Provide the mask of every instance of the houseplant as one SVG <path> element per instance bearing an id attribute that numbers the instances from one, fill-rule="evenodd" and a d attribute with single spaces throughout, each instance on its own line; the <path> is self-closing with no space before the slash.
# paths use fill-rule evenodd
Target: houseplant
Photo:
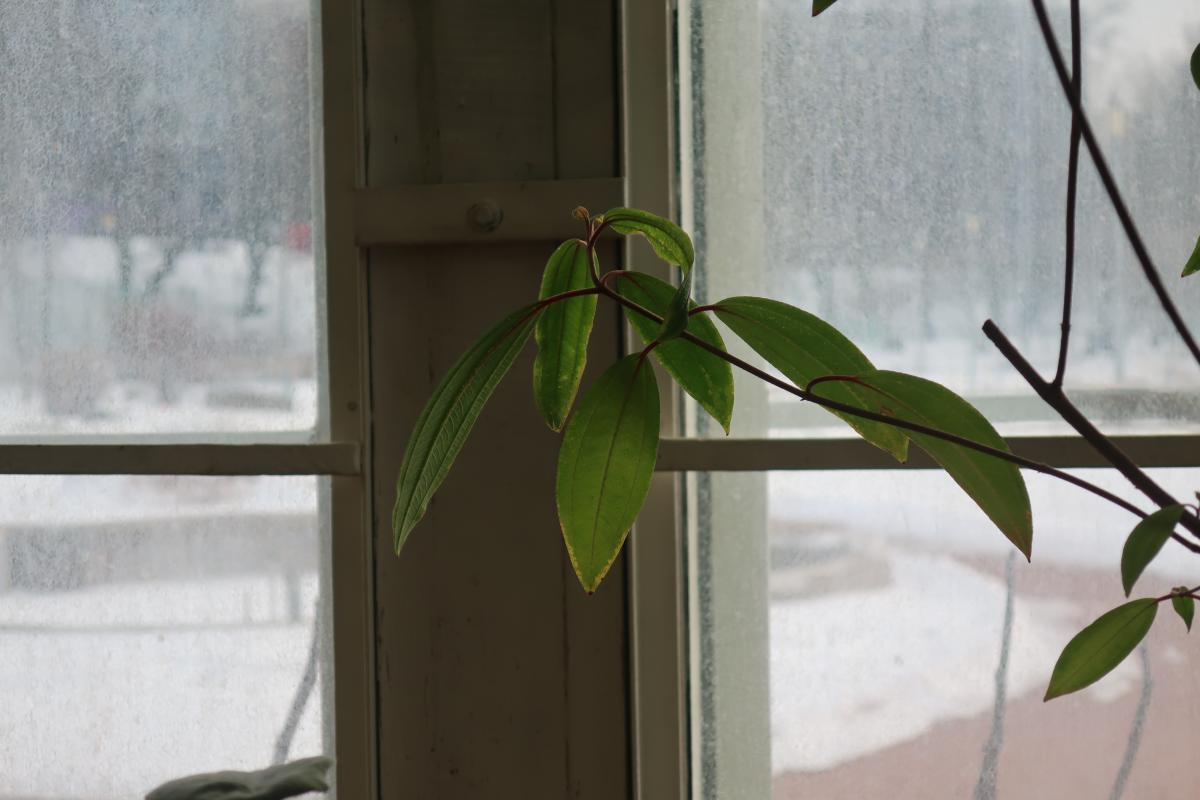
<path id="1" fill-rule="evenodd" d="M 617 556 L 649 487 L 658 441 L 658 389 L 645 362 L 653 357 L 726 430 L 733 410 L 732 367 L 737 367 L 782 390 L 838 415 L 865 439 L 903 461 L 911 444 L 925 450 L 949 473 L 1023 555 L 1032 556 L 1033 532 L 1029 500 L 1019 467 L 1045 473 L 1090 492 L 1142 519 L 1131 532 L 1120 567 L 1126 593 L 1168 539 L 1200 553 L 1200 521 L 1195 510 L 1164 491 L 1073 405 L 1062 388 L 1069 347 L 1073 267 L 1073 209 L 1080 145 L 1085 144 L 1148 281 L 1192 356 L 1200 363 L 1200 349 L 1162 282 L 1105 161 L 1079 99 L 1079 35 L 1072 36 L 1073 69 L 1069 73 L 1040 0 L 1032 0 L 1041 30 L 1073 114 L 1068 185 L 1067 258 L 1058 369 L 1052 380 L 1043 379 L 992 321 L 983 331 L 1037 394 L 1156 506 L 1152 514 L 1079 477 L 1015 455 L 981 414 L 951 390 L 916 376 L 878 370 L 857 347 L 831 325 L 798 308 L 764 298 L 735 297 L 698 307 L 689 299 L 695 257 L 688 235 L 669 221 L 636 209 L 618 208 L 594 217 L 579 208 L 582 237 L 561 244 L 547 263 L 538 300 L 503 319 L 457 362 L 433 395 L 410 437 L 400 474 L 393 523 L 397 551 L 404 544 L 451 465 L 486 400 L 529 338 L 536 338 L 539 349 L 533 377 L 537 407 L 552 430 L 565 430 L 557 477 L 557 505 L 568 554 L 584 591 L 594 591 Z M 1189 627 L 1198 588 L 1180 587 L 1132 601 L 1104 614 L 1070 642 L 1054 668 L 1046 699 L 1077 691 L 1105 675 L 1135 648 L 1152 625 L 1160 604 L 1169 601 Z M 591 325 L 599 298 L 619 303 L 646 346 L 608 369 L 576 405 Z M 660 257 L 681 270 L 678 288 L 643 274 L 601 269 L 595 244 L 605 231 L 646 237 Z M 783 381 L 728 354 L 714 319 L 721 321 L 787 378 Z M 814 15 L 834 5 L 832 0 L 817 0 Z M 1184 275 L 1200 267 L 1199 246 Z M 1079 3 L 1072 0 L 1072 16 L 1078 28 Z"/>

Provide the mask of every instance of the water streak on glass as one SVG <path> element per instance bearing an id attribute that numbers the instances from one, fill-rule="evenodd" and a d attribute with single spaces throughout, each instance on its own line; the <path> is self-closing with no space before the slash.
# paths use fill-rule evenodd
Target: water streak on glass
<path id="1" fill-rule="evenodd" d="M 140 0 L 28 0 L 0 4 L 0 277 L 0 436 L 178 434 L 210 440 L 238 435 L 310 438 L 317 423 L 316 358 L 318 338 L 313 242 L 310 4 L 307 0 L 225 0 L 197 3 L 153 3 Z"/>
<path id="2" fill-rule="evenodd" d="M 261 769 L 280 757 L 295 758 L 332 752 L 331 679 L 327 538 L 318 513 L 318 478 L 52 477 L 0 478 L 0 798 L 136 798 L 162 782 L 189 774 L 227 769 Z"/>

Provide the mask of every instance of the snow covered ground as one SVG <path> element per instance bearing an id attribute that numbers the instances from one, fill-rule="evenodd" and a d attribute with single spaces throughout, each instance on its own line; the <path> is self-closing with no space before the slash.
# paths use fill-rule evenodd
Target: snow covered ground
<path id="1" fill-rule="evenodd" d="M 823 770 L 928 732 L 937 723 L 991 711 L 1005 600 L 1004 583 L 942 556 L 907 556 L 894 552 L 889 560 L 893 580 L 888 586 L 866 587 L 801 601 L 777 601 L 771 606 L 770 633 L 772 771 Z M 1021 599 L 1015 605 L 1014 638 L 1007 688 L 1013 697 L 1041 689 L 1064 641 L 1074 634 L 1063 603 Z M 1123 691 L 1137 672 L 1131 664 L 1093 689 L 1105 696 Z"/>
<path id="2" fill-rule="evenodd" d="M 1001 564 L 1012 547 L 942 473 L 777 473 L 769 475 L 771 523 L 782 546 L 815 535 L 826 560 L 831 540 L 843 542 L 845 568 L 831 591 L 787 597 L 774 592 L 770 608 L 770 709 L 773 773 L 825 770 L 924 735 L 940 723 L 991 713 L 1004 614 L 1005 588 L 1001 574 L 975 565 Z M 1118 562 L 1132 519 L 1077 489 L 1033 475 L 1029 481 L 1035 524 L 1034 563 L 1016 563 L 1017 576 L 1040 587 L 1036 595 L 1017 593 L 1007 688 L 1009 702 L 1042 693 L 1061 648 L 1086 622 L 1121 601 Z M 1134 591 L 1154 594 L 1185 581 L 1195 584 L 1194 557 L 1169 543 Z M 1140 667 L 1133 659 L 1085 692 L 1092 702 L 1109 703 L 1140 686 Z M 1182 497 L 1200 483 L 1200 470 L 1162 470 L 1154 477 Z M 1090 470 L 1087 478 L 1125 495 L 1120 481 Z M 1076 596 L 1078 581 L 1099 571 L 1104 583 Z M 878 560 L 887 564 L 881 578 Z"/>

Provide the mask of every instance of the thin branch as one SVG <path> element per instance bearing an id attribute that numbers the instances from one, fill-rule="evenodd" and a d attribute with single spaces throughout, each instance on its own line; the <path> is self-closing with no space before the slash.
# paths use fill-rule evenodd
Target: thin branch
<path id="1" fill-rule="evenodd" d="M 1071 326 L 1075 259 L 1076 208 L 1079 154 L 1081 135 L 1078 115 L 1074 110 L 1080 107 L 1082 83 L 1082 46 L 1080 0 L 1071 0 L 1072 79 L 1071 83 L 1072 117 L 1069 145 L 1065 234 L 1065 258 L 1063 304 L 1059 352 L 1056 372 L 1052 384 L 1061 387 L 1065 376 Z"/>
<path id="2" fill-rule="evenodd" d="M 983 325 L 983 331 L 1010 363 L 1043 400 L 1053 409 L 1136 488 L 1160 507 L 1178 504 L 1176 500 L 1122 451 L 1073 405 L 1060 387 L 1045 381 L 993 321 L 989 320 Z M 1200 536 L 1200 519 L 1183 514 L 1179 523 L 1194 535 Z"/>
<path id="3" fill-rule="evenodd" d="M 1200 348 L 1169 295 L 1122 197 L 1082 106 L 1081 98 L 1074 96 L 1072 92 L 1071 79 L 1067 72 L 1058 44 L 1047 14 L 1044 0 L 1031 0 L 1047 48 L 1062 88 L 1070 103 L 1073 115 L 1078 121 L 1082 137 L 1115 211 L 1146 278 L 1175 328 L 1196 361 L 1200 365 Z"/>
<path id="4" fill-rule="evenodd" d="M 830 410 L 848 414 L 949 442 L 1067 482 L 1100 497 L 1140 518 L 1145 518 L 1147 514 L 1128 501 L 1081 478 L 1045 464 L 947 432 L 905 420 L 834 401 L 801 389 L 768 373 L 685 331 L 681 338 L 761 380 L 801 399 Z M 660 323 L 662 318 L 638 304 L 600 286 L 601 293 L 642 316 Z M 1200 553 L 1200 546 L 1180 537 L 1175 538 L 1192 552 Z"/>
<path id="5" fill-rule="evenodd" d="M 597 287 L 590 287 L 571 290 L 546 297 L 538 302 L 531 311 L 532 314 L 540 313 L 544 308 L 561 301 L 575 297 L 600 294 L 602 290 Z"/>

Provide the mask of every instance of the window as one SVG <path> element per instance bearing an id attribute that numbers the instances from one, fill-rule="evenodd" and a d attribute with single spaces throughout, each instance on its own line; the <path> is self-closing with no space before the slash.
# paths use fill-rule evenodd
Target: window
<path id="1" fill-rule="evenodd" d="M 324 184 L 333 179 L 337 197 L 355 185 L 354 85 L 338 70 L 354 61 L 351 8 L 325 13 L 311 0 L 268 0 L 166 5 L 122 0 L 39 0 L 0 8 L 0 318 L 0 612 L 0 797 L 137 797 L 165 780 L 200 771 L 260 768 L 280 759 L 339 753 L 342 797 L 366 797 L 369 704 L 365 695 L 367 562 L 364 554 L 357 257 L 346 223 L 324 211 Z M 334 158 L 323 158 L 323 143 L 346 143 Z M 321 103 L 327 72 L 338 91 Z"/>
<path id="2" fill-rule="evenodd" d="M 1175 761 L 1168 741 L 1193 725 L 1192 655 L 1185 638 L 1163 625 L 1119 672 L 1078 697 L 1042 707 L 1039 695 L 1059 650 L 1076 630 L 1121 599 L 1114 566 L 1130 520 L 1066 487 L 1030 476 L 1036 531 L 1033 566 L 1012 562 L 1004 541 L 941 473 L 893 469 L 821 412 L 747 382 L 739 384 L 732 443 L 686 405 L 678 418 L 681 441 L 665 443 L 659 469 L 680 471 L 680 524 L 686 532 L 686 599 L 691 796 L 952 796 L 1045 791 L 1048 795 L 1187 796 L 1181 782 L 1159 783 Z M 1026 2 L 959 4 L 840 3 L 816 21 L 805 3 L 692 2 L 677 4 L 679 215 L 697 238 L 700 292 L 709 303 L 732 294 L 764 294 L 805 307 L 844 329 L 879 366 L 927 375 L 968 396 L 1023 451 L 1065 468 L 1100 466 L 1026 388 L 977 329 L 992 316 L 1043 369 L 1053 369 L 1061 300 L 1062 214 L 1069 119 Z M 1162 483 L 1185 497 L 1197 484 L 1195 375 L 1138 273 L 1086 156 L 1080 182 L 1079 266 L 1068 390 L 1086 412 L 1154 467 Z M 1136 215 L 1162 264 L 1183 263 L 1191 249 L 1200 163 L 1188 142 L 1193 94 L 1186 61 L 1200 34 L 1200 15 L 1182 1 L 1149 10 L 1124 2 L 1084 8 L 1085 100 Z M 1180 583 L 1189 561 L 1174 554 L 1156 564 L 1155 585 Z M 632 166 L 631 191 L 669 198 L 664 180 L 640 176 Z M 1088 478 L 1130 493 L 1109 471 L 1088 469 Z M 634 124 L 627 129 L 635 143 L 665 133 Z M 649 68 L 626 84 L 634 109 Z M 1174 282 L 1171 293 L 1184 305 L 1199 289 Z M 1066 4 L 1054 5 L 1059 30 L 1065 31 Z M 649 513 L 670 513 L 666 499 Z"/>

